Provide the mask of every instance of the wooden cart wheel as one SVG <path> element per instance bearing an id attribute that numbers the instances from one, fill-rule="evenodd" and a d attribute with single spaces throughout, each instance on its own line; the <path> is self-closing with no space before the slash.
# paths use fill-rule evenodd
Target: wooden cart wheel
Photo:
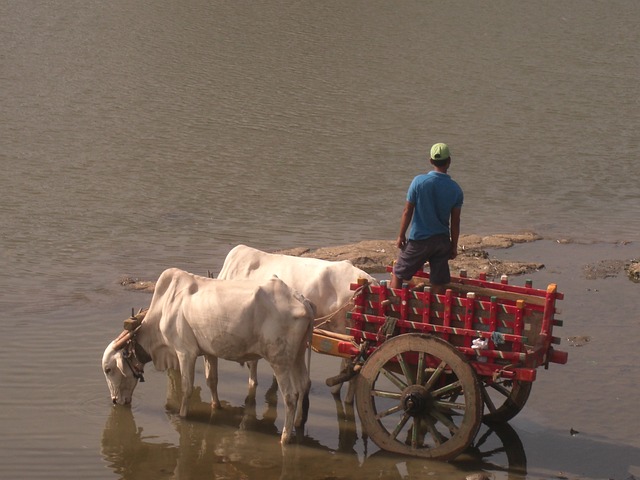
<path id="1" fill-rule="evenodd" d="M 356 385 L 356 404 L 363 429 L 380 448 L 387 451 L 414 456 L 446 460 L 453 458 L 471 444 L 481 422 L 482 412 L 482 399 L 477 378 L 473 369 L 463 355 L 447 342 L 433 336 L 418 334 L 403 334 L 385 341 L 367 360 L 360 371 Z"/>
<path id="2" fill-rule="evenodd" d="M 494 381 L 481 381 L 481 387 L 484 406 L 483 422 L 507 422 L 517 415 L 522 409 L 526 403 L 530 394 L 532 386 L 532 382 L 524 382 L 516 380 L 500 379 Z"/>

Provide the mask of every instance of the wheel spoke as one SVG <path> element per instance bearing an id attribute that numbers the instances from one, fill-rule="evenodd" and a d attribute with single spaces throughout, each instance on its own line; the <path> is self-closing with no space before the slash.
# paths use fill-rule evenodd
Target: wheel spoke
<path id="1" fill-rule="evenodd" d="M 402 394 L 397 392 L 391 392 L 380 390 L 372 390 L 370 395 L 383 398 L 395 399 L 399 400 L 402 398 Z"/>
<path id="2" fill-rule="evenodd" d="M 390 434 L 390 437 L 395 440 L 402 429 L 406 424 L 410 417 L 409 415 L 405 413 L 394 429 Z"/>
<path id="3" fill-rule="evenodd" d="M 484 402 L 488 409 L 490 413 L 494 413 L 497 409 L 486 388 L 483 382 L 481 385 L 481 389 L 482 395 Z"/>
<path id="4" fill-rule="evenodd" d="M 441 410 L 456 410 L 463 411 L 467 408 L 465 403 L 460 403 L 449 401 L 437 401 L 433 403 Z"/>
<path id="5" fill-rule="evenodd" d="M 411 432 L 411 447 L 415 450 L 418 446 L 418 439 L 419 429 L 420 419 L 418 418 L 414 418 L 414 419 Z"/>
<path id="6" fill-rule="evenodd" d="M 458 381 L 453 382 L 438 389 L 433 391 L 432 394 L 435 397 L 441 397 L 448 393 L 453 392 L 455 392 L 461 389 L 462 385 L 460 380 L 456 380 Z"/>
<path id="7" fill-rule="evenodd" d="M 415 383 L 418 385 L 422 385 L 424 374 L 424 367 L 425 353 L 423 352 L 419 352 L 417 368 L 416 381 Z"/>
<path id="8" fill-rule="evenodd" d="M 506 397 L 509 397 L 511 393 L 509 389 L 498 383 L 492 383 L 490 386 L 495 390 L 501 394 Z"/>
<path id="9" fill-rule="evenodd" d="M 524 406 L 530 394 L 532 384 L 529 382 L 522 382 L 507 378 L 492 382 L 488 380 L 480 383 L 480 391 L 484 406 L 484 420 L 491 422 L 506 422 L 515 416 Z"/>
<path id="10" fill-rule="evenodd" d="M 386 369 L 387 368 L 382 368 L 381 371 L 389 380 L 401 390 L 404 390 L 408 385 L 404 382 L 392 372 Z"/>
<path id="11" fill-rule="evenodd" d="M 430 412 L 437 420 L 445 425 L 448 429 L 452 436 L 458 432 L 459 428 L 452 420 L 441 412 L 437 410 L 434 410 Z"/>
<path id="12" fill-rule="evenodd" d="M 424 385 L 427 391 L 431 390 L 433 387 L 436 381 L 437 381 L 444 370 L 446 363 L 445 361 L 441 361 L 440 365 L 435 370 Z"/>
<path id="13" fill-rule="evenodd" d="M 402 406 L 403 405 L 399 404 L 379 413 L 375 415 L 375 418 L 379 420 L 380 419 L 387 416 L 397 412 L 403 410 Z"/>
<path id="14" fill-rule="evenodd" d="M 396 355 L 396 358 L 398 362 L 407 381 L 407 384 L 411 384 L 413 381 L 412 376 L 410 375 L 408 367 L 404 358 L 402 354 L 400 353 Z"/>
<path id="15" fill-rule="evenodd" d="M 447 440 L 436 428 L 434 423 L 432 419 L 427 417 L 422 420 L 426 423 L 427 432 L 431 435 L 436 446 L 439 446 L 447 441 Z"/>

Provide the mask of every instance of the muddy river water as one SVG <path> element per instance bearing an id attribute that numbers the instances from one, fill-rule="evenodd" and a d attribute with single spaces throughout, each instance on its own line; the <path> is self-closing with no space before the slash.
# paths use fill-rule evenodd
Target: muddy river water
<path id="1" fill-rule="evenodd" d="M 0 3 L 0 340 L 0 479 L 311 478 L 460 478 L 483 471 L 494 478 L 640 478 L 638 287 L 621 273 L 623 262 L 640 257 L 638 129 L 640 4 L 635 0 L 574 0 L 527 2 L 297 1 L 256 2 L 121 0 L 7 0 Z M 563 294 L 560 334 L 570 362 L 540 371 L 526 408 L 501 431 L 482 429 L 468 455 L 452 463 L 416 461 L 382 453 L 362 434 L 357 414 L 334 401 L 323 381 L 337 370 L 336 359 L 313 355 L 310 419 L 301 439 L 283 455 L 277 440 L 284 413 L 269 391 L 272 376 L 263 361 L 255 403 L 247 397 L 247 374 L 239 365 L 222 362 L 220 392 L 226 408 L 211 416 L 200 363 L 196 374 L 201 388 L 193 417 L 182 421 L 166 408 L 167 375 L 149 370 L 129 409 L 112 407 L 100 366 L 101 353 L 133 309 L 149 304 L 150 295 L 124 289 L 118 280 L 126 276 L 154 281 L 165 268 L 178 267 L 199 274 L 218 271 L 227 252 L 240 242 L 265 250 L 349 244 L 363 240 L 395 238 L 409 181 L 427 168 L 425 156 L 431 144 L 442 141 L 450 144 L 453 161 L 450 173 L 465 191 L 462 232 L 481 235 L 532 230 L 546 239 L 493 252 L 496 256 L 543 263 L 547 267 L 529 276 L 540 289 L 555 281 Z M 573 239 L 583 243 L 557 243 L 557 239 Z"/>

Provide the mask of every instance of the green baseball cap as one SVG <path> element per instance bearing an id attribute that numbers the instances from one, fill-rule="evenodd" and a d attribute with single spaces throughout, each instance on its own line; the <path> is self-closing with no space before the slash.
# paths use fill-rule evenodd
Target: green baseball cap
<path id="1" fill-rule="evenodd" d="M 450 156 L 449 147 L 444 143 L 437 143 L 432 146 L 430 153 L 430 158 L 433 160 L 445 160 L 451 157 Z"/>

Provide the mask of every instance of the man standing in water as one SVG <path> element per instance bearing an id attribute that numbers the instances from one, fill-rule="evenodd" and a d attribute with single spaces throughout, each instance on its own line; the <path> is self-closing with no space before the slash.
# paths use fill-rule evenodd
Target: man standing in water
<path id="1" fill-rule="evenodd" d="M 448 146 L 443 143 L 436 143 L 430 150 L 430 161 L 434 170 L 415 177 L 410 185 L 401 221 L 400 232 L 395 245 L 401 250 L 393 269 L 391 288 L 401 288 L 403 282 L 408 282 L 417 271 L 423 268 L 424 264 L 428 261 L 430 266 L 431 293 L 444 294 L 444 285 L 450 282 L 450 273 L 448 260 L 456 258 L 460 228 L 461 209 L 463 202 L 463 190 L 447 173 L 451 160 Z M 408 240 L 405 234 L 411 224 Z"/>

